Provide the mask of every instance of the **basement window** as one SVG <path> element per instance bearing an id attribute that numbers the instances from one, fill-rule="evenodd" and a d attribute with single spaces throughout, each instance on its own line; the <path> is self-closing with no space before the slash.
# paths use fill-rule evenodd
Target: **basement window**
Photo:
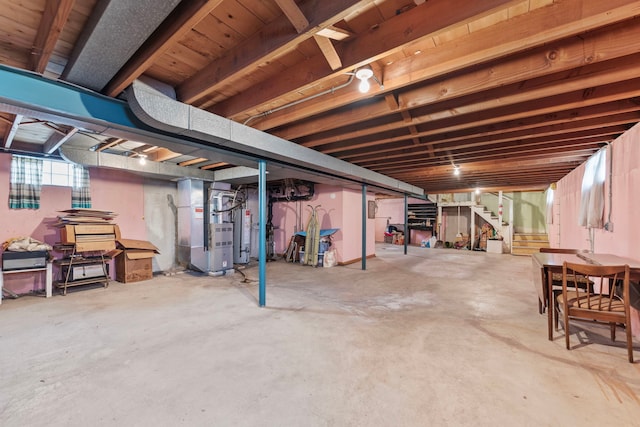
<path id="1" fill-rule="evenodd" d="M 42 185 L 59 186 L 72 187 L 73 183 L 73 168 L 71 164 L 66 162 L 43 159 L 42 170 Z"/>

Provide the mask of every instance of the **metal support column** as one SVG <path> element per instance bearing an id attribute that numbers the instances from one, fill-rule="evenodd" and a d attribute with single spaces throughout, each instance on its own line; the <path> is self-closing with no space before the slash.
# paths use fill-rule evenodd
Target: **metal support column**
<path id="1" fill-rule="evenodd" d="M 267 219 L 266 210 L 267 206 L 266 199 L 266 161 L 261 159 L 258 163 L 259 169 L 259 185 L 258 189 L 259 209 L 259 306 L 264 307 L 266 303 L 266 225 Z"/>
<path id="2" fill-rule="evenodd" d="M 404 253 L 406 256 L 407 252 L 408 244 L 408 240 L 410 236 L 410 232 L 408 224 L 408 198 L 407 194 L 404 194 L 404 226 L 405 230 L 404 241 Z"/>
<path id="3" fill-rule="evenodd" d="M 366 246 L 367 245 L 366 238 L 367 226 L 366 228 L 367 214 L 366 184 L 362 184 L 362 256 L 361 269 L 366 271 L 366 257 L 367 253 Z"/>

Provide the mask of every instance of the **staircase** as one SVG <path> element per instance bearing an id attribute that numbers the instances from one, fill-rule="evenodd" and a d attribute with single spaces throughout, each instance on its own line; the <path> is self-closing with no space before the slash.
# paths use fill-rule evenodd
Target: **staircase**
<path id="1" fill-rule="evenodd" d="M 508 247 L 511 247 L 510 237 L 511 233 L 510 225 L 504 221 L 504 217 L 501 225 L 499 221 L 499 217 L 482 205 L 471 205 L 470 208 L 472 212 L 472 215 L 477 215 L 483 219 L 493 227 L 499 235 L 503 237 L 504 244 Z"/>
<path id="2" fill-rule="evenodd" d="M 540 247 L 549 247 L 548 235 L 543 233 L 514 233 L 513 239 L 512 252 L 513 255 L 530 255 L 539 251 Z"/>

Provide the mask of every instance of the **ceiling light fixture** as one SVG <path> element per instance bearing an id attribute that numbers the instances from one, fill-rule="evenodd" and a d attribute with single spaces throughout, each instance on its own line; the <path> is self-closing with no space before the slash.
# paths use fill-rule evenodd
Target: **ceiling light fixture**
<path id="1" fill-rule="evenodd" d="M 455 176 L 459 176 L 460 174 L 460 167 L 455 165 L 453 165 L 453 175 Z"/>
<path id="2" fill-rule="evenodd" d="M 360 93 L 365 93 L 369 91 L 370 87 L 369 79 L 373 78 L 380 86 L 381 89 L 384 89 L 384 85 L 378 80 L 374 73 L 372 69 L 368 64 L 356 70 L 355 77 L 360 80 L 359 89 Z"/>
<path id="3" fill-rule="evenodd" d="M 481 189 L 477 188 L 475 190 L 475 194 L 478 195 L 479 195 L 481 191 L 479 190 Z"/>
<path id="4" fill-rule="evenodd" d="M 139 164 L 141 165 L 145 165 L 146 163 L 146 161 L 147 155 L 143 154 L 138 154 L 139 160 Z"/>

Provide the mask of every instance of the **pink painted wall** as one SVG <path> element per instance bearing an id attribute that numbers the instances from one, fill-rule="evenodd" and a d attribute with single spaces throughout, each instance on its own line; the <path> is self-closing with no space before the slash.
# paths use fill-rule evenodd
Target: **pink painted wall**
<path id="1" fill-rule="evenodd" d="M 388 199 L 380 199 L 376 201 L 378 208 L 376 213 L 375 226 L 375 242 L 384 242 L 384 234 L 388 224 L 404 224 L 404 198 L 390 198 Z M 411 245 L 419 245 L 422 239 L 427 239 L 431 237 L 431 231 L 412 230 Z M 408 204 L 421 203 L 425 203 L 422 199 L 408 198 Z"/>
<path id="2" fill-rule="evenodd" d="M 611 143 L 611 149 L 607 153 L 607 180 L 605 184 L 605 223 L 611 211 L 611 221 L 614 225 L 612 233 L 598 228 L 594 232 L 594 252 L 613 254 L 640 260 L 640 227 L 637 222 L 640 209 L 640 131 L 640 125 L 637 125 Z M 583 164 L 558 182 L 554 197 L 553 216 L 553 224 L 548 224 L 551 247 L 562 247 L 584 249 L 590 249 L 587 229 L 577 225 L 582 179 L 586 164 Z M 637 311 L 632 310 L 634 319 L 632 327 L 635 337 L 640 337 L 640 316 Z M 611 178 L 612 186 L 612 201 L 610 206 L 608 199 L 610 155 L 613 162 Z"/>
<path id="3" fill-rule="evenodd" d="M 608 253 L 640 259 L 640 250 L 638 244 L 640 240 L 640 227 L 637 222 L 637 214 L 640 210 L 640 130 L 640 125 L 636 125 L 614 141 L 610 146 L 614 149 L 607 152 L 607 181 L 605 185 L 605 222 L 611 210 L 611 221 L 614 225 L 613 232 L 598 229 L 594 231 L 594 252 Z M 554 197 L 553 224 L 548 224 L 551 245 L 557 247 L 572 247 L 589 250 L 588 232 L 586 228 L 577 225 L 581 186 L 585 165 L 583 164 L 558 182 Z M 613 151 L 612 188 L 612 210 L 609 204 L 608 198 L 609 180 L 609 157 Z"/>
<path id="4" fill-rule="evenodd" d="M 2 223 L 0 230 L 0 241 L 3 242 L 12 237 L 29 236 L 52 245 L 59 241 L 59 232 L 57 228 L 52 228 L 48 224 L 56 222 L 59 211 L 71 208 L 71 189 L 67 187 L 46 186 L 42 188 L 40 209 L 34 210 L 23 209 L 15 210 L 8 208 L 9 181 L 10 177 L 11 155 L 0 153 L 0 216 Z M 94 209 L 114 211 L 119 214 L 115 221 L 119 225 L 123 238 L 146 239 L 146 230 L 143 216 L 144 208 L 143 185 L 142 178 L 122 171 L 91 168 L 90 172 L 92 204 Z M 25 273 L 6 275 L 4 282 L 6 288 L 18 294 L 44 289 L 44 273 L 38 274 Z M 115 267 L 110 265 L 111 276 L 115 279 Z M 61 256 L 55 251 L 53 256 Z M 54 268 L 54 281 L 57 273 Z"/>
<path id="5" fill-rule="evenodd" d="M 302 211 L 302 230 L 306 230 L 311 213 L 310 209 L 307 205 L 320 205 L 317 211 L 321 229 L 340 228 L 332 237 L 332 249 L 336 249 L 337 261 L 341 263 L 349 262 L 361 258 L 361 209 L 362 199 L 361 192 L 343 189 L 341 187 L 325 185 L 315 185 L 315 196 L 310 201 L 294 202 L 279 202 L 273 204 L 273 216 L 275 248 L 276 253 L 284 253 L 297 224 L 296 217 L 296 206 L 299 202 L 298 212 Z M 375 232 L 374 227 L 375 223 L 373 219 L 367 221 L 367 256 L 375 254 Z M 367 200 L 373 200 L 373 195 L 367 195 Z"/>

